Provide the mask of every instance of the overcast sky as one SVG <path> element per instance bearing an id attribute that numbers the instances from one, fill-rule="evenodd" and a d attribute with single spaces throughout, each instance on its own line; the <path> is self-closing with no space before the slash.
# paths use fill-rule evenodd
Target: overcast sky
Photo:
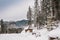
<path id="1" fill-rule="evenodd" d="M 34 4 L 34 0 L 0 0 L 0 19 L 2 19 L 6 21 L 14 21 L 19 20 L 26 19 L 26 14 L 29 6 L 29 4 L 32 8 Z"/>

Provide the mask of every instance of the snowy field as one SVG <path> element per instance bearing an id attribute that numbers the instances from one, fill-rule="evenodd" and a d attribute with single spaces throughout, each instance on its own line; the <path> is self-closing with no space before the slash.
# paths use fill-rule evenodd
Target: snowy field
<path id="1" fill-rule="evenodd" d="M 47 32 L 45 28 L 43 31 L 43 28 L 42 30 L 38 30 L 38 32 L 36 29 L 34 33 L 37 32 L 36 35 L 32 35 L 32 33 L 27 32 L 26 34 L 24 30 L 21 34 L 0 34 L 0 40 L 48 40 L 48 36 L 46 32 Z M 41 32 L 41 33 L 40 34 L 40 32 Z M 42 34 L 43 34 L 43 35 L 42 36 Z M 39 37 L 39 35 L 40 35 L 40 36 Z"/>
<path id="2" fill-rule="evenodd" d="M 59 27 L 58 27 L 55 29 L 51 31 L 47 31 L 47 29 L 45 28 L 39 30 L 35 29 L 34 28 L 33 32 L 29 33 L 31 32 L 25 32 L 25 29 L 29 28 L 28 27 L 24 29 L 21 33 L 15 34 L 0 34 L 0 40 L 49 40 L 49 37 L 59 37 L 60 39 L 60 27 L 60 23 L 58 24 L 59 26 Z M 36 33 L 34 35 L 31 33 Z"/>

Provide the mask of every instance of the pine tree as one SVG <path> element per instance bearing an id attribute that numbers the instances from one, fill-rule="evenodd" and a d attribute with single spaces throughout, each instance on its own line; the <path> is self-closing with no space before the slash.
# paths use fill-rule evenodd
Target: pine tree
<path id="1" fill-rule="evenodd" d="M 5 23 L 4 22 L 2 18 L 1 21 L 1 33 L 7 33 L 7 24 Z"/>
<path id="2" fill-rule="evenodd" d="M 4 33 L 4 23 L 2 18 L 1 21 L 1 33 Z"/>
<path id="3" fill-rule="evenodd" d="M 32 11 L 30 7 L 30 5 L 27 13 L 27 16 L 29 28 L 31 27 L 32 21 Z"/>
<path id="4" fill-rule="evenodd" d="M 37 27 L 38 26 L 37 22 L 38 24 L 37 16 L 38 18 L 39 11 L 38 4 L 38 0 L 35 0 L 35 4 L 34 11 L 34 27 Z"/>

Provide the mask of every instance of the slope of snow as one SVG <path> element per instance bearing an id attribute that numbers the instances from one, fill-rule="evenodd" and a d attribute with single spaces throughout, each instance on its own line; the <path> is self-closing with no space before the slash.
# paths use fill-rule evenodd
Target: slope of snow
<path id="1" fill-rule="evenodd" d="M 36 30 L 31 33 L 29 32 L 25 32 L 25 31 L 24 29 L 20 35 L 20 33 L 18 34 L 0 34 L 0 40 L 48 40 L 47 30 L 45 29 L 41 29 L 43 30 Z M 32 35 L 33 32 L 37 34 L 36 35 Z M 40 34 L 40 32 L 41 32 L 41 33 Z M 39 35 L 41 36 L 38 36 Z"/>
<path id="2" fill-rule="evenodd" d="M 38 30 L 34 28 L 33 31 L 34 32 L 28 32 L 30 31 L 26 32 L 24 31 L 29 28 L 28 27 L 28 25 L 21 33 L 15 34 L 0 34 L 0 40 L 49 40 L 49 37 L 59 37 L 60 39 L 60 27 L 60 23 L 58 24 L 59 26 L 59 27 L 58 27 L 55 29 L 51 31 L 49 31 L 45 28 L 41 29 Z M 33 33 L 34 33 L 34 34 L 33 35 Z"/>
<path id="3" fill-rule="evenodd" d="M 29 33 L 25 33 L 23 34 L 0 34 L 0 40 L 35 40 L 35 36 L 34 36 Z"/>
<path id="4" fill-rule="evenodd" d="M 49 36 L 52 37 L 59 37 L 60 39 L 60 22 L 59 25 L 58 23 L 59 27 L 49 32 Z"/>
<path id="5" fill-rule="evenodd" d="M 46 28 L 39 30 L 35 30 L 34 32 L 36 33 L 37 39 L 44 40 L 49 40 L 49 36 L 47 34 L 48 32 Z M 39 35 L 40 35 L 40 36 L 39 37 Z"/>
<path id="6" fill-rule="evenodd" d="M 49 31 L 49 36 L 52 37 L 60 37 L 60 28 L 56 28 L 58 29 L 55 29 L 50 32 Z"/>

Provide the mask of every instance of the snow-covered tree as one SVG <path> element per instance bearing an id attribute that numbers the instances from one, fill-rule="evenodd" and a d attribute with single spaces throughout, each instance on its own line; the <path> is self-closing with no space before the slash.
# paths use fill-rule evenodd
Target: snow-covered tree
<path id="1" fill-rule="evenodd" d="M 5 24 L 2 18 L 1 21 L 1 33 L 7 33 L 7 27 L 6 22 Z"/>
<path id="2" fill-rule="evenodd" d="M 1 33 L 4 33 L 4 26 L 3 19 L 1 19 Z"/>
<path id="3" fill-rule="evenodd" d="M 27 13 L 27 16 L 29 28 L 31 27 L 32 21 L 32 11 L 30 7 L 30 5 Z"/>
<path id="4" fill-rule="evenodd" d="M 37 17 L 39 12 L 38 8 L 39 10 L 38 5 L 38 0 L 35 0 L 35 4 L 34 11 L 34 27 L 37 27 L 37 20 L 38 22 Z"/>

